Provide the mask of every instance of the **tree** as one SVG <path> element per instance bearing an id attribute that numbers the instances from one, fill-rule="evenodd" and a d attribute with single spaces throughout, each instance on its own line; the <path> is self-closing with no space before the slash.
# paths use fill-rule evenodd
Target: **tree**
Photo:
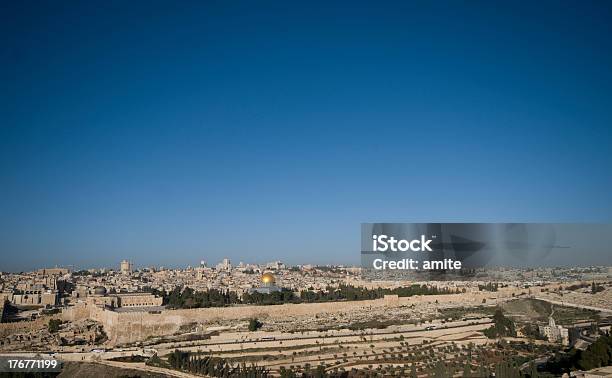
<path id="1" fill-rule="evenodd" d="M 612 338 L 608 336 L 603 336 L 599 338 L 583 352 L 578 354 L 578 358 L 577 365 L 584 370 L 589 370 L 600 367 L 609 365 L 612 361 Z"/>
<path id="2" fill-rule="evenodd" d="M 418 376 L 415 363 L 413 362 L 411 365 L 410 378 L 418 378 Z"/>
<path id="3" fill-rule="evenodd" d="M 50 319 L 48 325 L 48 329 L 50 333 L 56 333 L 59 331 L 61 323 L 63 322 L 59 319 Z"/>
<path id="4" fill-rule="evenodd" d="M 437 378 L 447 378 L 449 377 L 449 373 L 443 361 L 439 361 L 436 365 L 434 372 L 434 377 Z"/>
<path id="5" fill-rule="evenodd" d="M 249 320 L 248 330 L 251 331 L 255 331 L 262 327 L 263 323 L 259 322 L 257 318 L 253 318 Z"/>
<path id="6" fill-rule="evenodd" d="M 163 364 L 161 360 L 158 356 L 157 353 L 150 358 L 149 359 L 145 364 L 149 366 L 162 366 Z"/>
<path id="7" fill-rule="evenodd" d="M 493 326 L 483 332 L 488 338 L 492 338 L 512 336 L 512 337 L 516 336 L 516 332 L 514 324 L 509 318 L 505 317 L 501 309 L 497 308 L 493 316 L 494 324 Z"/>

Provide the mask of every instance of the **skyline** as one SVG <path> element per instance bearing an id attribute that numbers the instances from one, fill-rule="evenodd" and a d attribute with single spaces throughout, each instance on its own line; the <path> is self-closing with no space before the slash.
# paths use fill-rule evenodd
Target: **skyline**
<path id="1" fill-rule="evenodd" d="M 36 266 L 26 270 L 0 270 L 5 273 L 26 273 L 44 269 L 51 269 L 66 268 L 76 272 L 81 270 L 98 271 L 104 270 L 117 272 L 121 270 L 121 264 L 125 261 L 130 263 L 134 270 L 160 269 L 173 270 L 183 270 L 191 268 L 197 268 L 204 261 L 207 268 L 216 268 L 228 260 L 233 267 L 244 266 L 254 266 L 265 267 L 278 261 L 288 267 L 306 266 L 323 267 L 327 266 L 334 267 L 356 268 L 363 267 L 358 262 L 334 263 L 325 262 L 319 263 L 306 262 L 296 263 L 290 263 L 280 258 L 269 260 L 261 260 L 253 261 L 245 259 L 234 260 L 225 256 L 218 260 L 202 260 L 188 262 L 184 265 L 174 262 L 168 265 L 161 264 L 153 262 L 146 264 L 128 259 L 123 259 L 106 265 L 98 262 L 91 265 L 81 266 L 70 263 L 42 266 Z M 561 247 L 551 254 L 541 258 L 536 262 L 525 263 L 508 257 L 505 261 L 498 261 L 485 267 L 475 268 L 483 271 L 501 269 L 516 269 L 520 270 L 529 269 L 568 269 L 572 268 L 581 269 L 592 267 L 610 267 L 608 256 L 601 254 L 602 249 L 597 249 L 592 253 L 601 257 L 582 262 L 580 258 L 586 252 L 591 254 L 591 250 L 577 252 L 571 248 Z M 558 252 L 568 252 L 559 254 Z"/>
<path id="2" fill-rule="evenodd" d="M 7 274 L 27 274 L 46 269 L 69 269 L 70 272 L 88 271 L 93 272 L 121 272 L 120 266 L 123 261 L 127 261 L 133 264 L 133 271 L 146 271 L 152 268 L 157 271 L 162 270 L 186 271 L 190 269 L 195 269 L 199 267 L 199 262 L 182 266 L 176 265 L 170 266 L 150 264 L 151 265 L 137 264 L 129 260 L 123 260 L 112 265 L 78 266 L 71 264 L 36 267 L 30 270 L 0 271 Z M 495 271 L 499 269 L 514 270 L 522 271 L 527 269 L 538 270 L 574 269 L 601 268 L 611 268 L 609 264 L 578 264 L 568 264 L 523 266 L 519 265 L 496 265 L 486 268 L 479 268 L 476 270 L 489 271 Z M 266 266 L 279 261 L 289 267 L 302 267 L 306 266 L 319 267 L 333 267 L 350 269 L 361 267 L 357 264 L 286 264 L 281 260 L 261 262 L 251 262 L 242 260 L 237 263 L 231 261 L 232 269 L 236 268 L 242 263 L 243 267 L 256 266 L 263 269 L 267 273 L 275 270 Z M 223 259 L 222 261 L 207 262 L 206 268 L 213 269 L 217 269 L 218 265 L 223 263 Z M 420 280 L 426 283 L 427 279 L 424 275 Z M 444 260 L 439 260 L 436 263 L 444 264 Z M 452 262 L 447 262 L 447 264 L 452 264 Z M 377 264 L 381 266 L 382 262 Z M 417 275 L 416 278 L 421 277 Z"/>
<path id="3" fill-rule="evenodd" d="M 289 264 L 358 264 L 361 222 L 612 222 L 612 153 L 612 25 L 612 4 L 594 1 L 577 3 L 392 3 L 380 8 L 358 2 L 341 2 L 318 7 L 295 4 L 206 3 L 186 2 L 179 8 L 160 2 L 142 4 L 12 3 L 1 14 L 4 39 L 0 62 L 0 78 L 7 90 L 0 92 L 0 212 L 0 258 L 2 271 L 16 271 L 56 265 L 113 266 L 125 258 L 145 265 L 184 266 L 204 260 L 284 261 Z M 585 261 L 609 261 L 609 256 L 584 254 Z"/>

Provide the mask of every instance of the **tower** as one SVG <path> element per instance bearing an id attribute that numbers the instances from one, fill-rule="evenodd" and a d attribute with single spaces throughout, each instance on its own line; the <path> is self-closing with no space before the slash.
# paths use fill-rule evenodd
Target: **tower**
<path id="1" fill-rule="evenodd" d="M 122 260 L 120 266 L 120 270 L 122 274 L 131 274 L 133 269 L 133 263 L 127 260 Z"/>

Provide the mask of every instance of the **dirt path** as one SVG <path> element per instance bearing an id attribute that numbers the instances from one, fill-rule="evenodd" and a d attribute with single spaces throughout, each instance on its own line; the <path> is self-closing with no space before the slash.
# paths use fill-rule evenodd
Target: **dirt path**
<path id="1" fill-rule="evenodd" d="M 104 360 L 102 361 L 96 361 L 95 363 L 116 367 L 127 369 L 139 370 L 158 374 L 162 374 L 171 377 L 186 378 L 203 377 L 201 376 L 164 368 L 149 366 L 144 363 L 129 363 L 125 362 L 109 361 Z"/>

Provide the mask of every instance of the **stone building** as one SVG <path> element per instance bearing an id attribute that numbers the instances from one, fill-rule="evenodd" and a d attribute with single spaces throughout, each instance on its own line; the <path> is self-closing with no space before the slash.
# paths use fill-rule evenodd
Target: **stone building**
<path id="1" fill-rule="evenodd" d="M 67 268 L 42 268 L 37 271 L 38 275 L 49 276 L 62 276 L 67 274 L 71 271 Z"/>
<path id="2" fill-rule="evenodd" d="M 216 269 L 219 271 L 223 271 L 230 272 L 232 269 L 232 265 L 230 259 L 226 258 L 225 258 L 217 265 Z"/>
<path id="3" fill-rule="evenodd" d="M 123 260 L 120 264 L 120 272 L 123 274 L 131 274 L 133 270 L 133 264 L 132 262 L 127 260 Z"/>
<path id="4" fill-rule="evenodd" d="M 34 291 L 25 291 L 21 293 L 17 294 L 12 294 L 10 301 L 15 305 L 28 306 L 26 305 L 39 306 L 53 306 L 57 305 L 58 301 L 58 295 L 57 291 L 41 291 L 38 290 Z"/>
<path id="5" fill-rule="evenodd" d="M 152 294 L 148 293 L 124 293 L 120 294 L 115 294 L 118 299 L 119 307 L 144 307 L 161 306 L 163 301 L 163 297 L 158 297 Z"/>
<path id="6" fill-rule="evenodd" d="M 569 345 L 569 334 L 568 329 L 558 325 L 556 325 L 555 321 L 551 314 L 549 318 L 549 324 L 545 326 L 539 326 L 539 330 L 540 334 L 548 339 L 548 341 L 556 343 L 560 343 L 565 346 Z"/>
<path id="7" fill-rule="evenodd" d="M 99 286 L 94 288 L 93 293 L 87 297 L 86 302 L 89 304 L 104 307 L 120 308 L 125 307 L 148 307 L 161 306 L 163 301 L 163 297 L 158 297 L 149 293 L 130 293 L 108 294 L 105 287 Z"/>

